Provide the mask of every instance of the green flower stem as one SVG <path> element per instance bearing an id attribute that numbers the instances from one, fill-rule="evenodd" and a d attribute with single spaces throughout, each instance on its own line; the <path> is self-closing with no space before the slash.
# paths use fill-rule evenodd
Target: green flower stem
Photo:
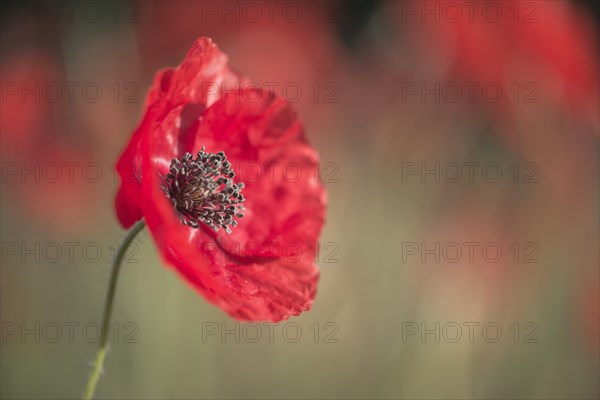
<path id="1" fill-rule="evenodd" d="M 108 332 L 113 306 L 114 297 L 116 290 L 118 276 L 122 261 L 129 246 L 133 241 L 137 235 L 145 226 L 145 222 L 140 219 L 127 234 L 117 250 L 112 269 L 109 286 L 104 309 L 99 347 L 93 365 L 93 369 L 89 377 L 83 397 L 84 400 L 90 400 L 92 399 L 99 379 L 103 369 L 104 360 L 107 352 L 107 342 Z"/>

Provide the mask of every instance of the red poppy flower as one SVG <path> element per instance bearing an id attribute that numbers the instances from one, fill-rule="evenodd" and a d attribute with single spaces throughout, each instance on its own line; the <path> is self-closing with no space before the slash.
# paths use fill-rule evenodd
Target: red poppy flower
<path id="1" fill-rule="evenodd" d="M 121 224 L 127 228 L 139 219 L 144 218 L 163 258 L 172 265 L 205 297 L 237 319 L 279 321 L 309 309 L 314 298 L 319 274 L 314 263 L 315 245 L 324 221 L 326 197 L 323 186 L 313 178 L 318 159 L 315 150 L 308 144 L 301 124 L 288 103 L 270 93 L 258 90 L 232 90 L 238 82 L 242 88 L 244 79 L 228 69 L 226 57 L 209 38 L 200 38 L 194 44 L 178 68 L 160 70 L 147 97 L 144 116 L 117 164 L 121 185 L 116 198 L 116 211 Z M 300 172 L 292 177 L 272 171 L 292 163 Z"/>

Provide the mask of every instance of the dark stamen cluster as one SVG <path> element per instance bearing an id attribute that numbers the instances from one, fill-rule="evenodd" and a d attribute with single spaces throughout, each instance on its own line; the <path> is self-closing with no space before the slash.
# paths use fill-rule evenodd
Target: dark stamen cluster
<path id="1" fill-rule="evenodd" d="M 204 146 L 194 159 L 191 153 L 187 153 L 180 159 L 172 159 L 170 167 L 170 171 L 164 178 L 162 188 L 174 207 L 181 222 L 193 228 L 197 228 L 201 222 L 218 232 L 220 227 L 225 229 L 227 233 L 231 233 L 231 227 L 237 226 L 237 221 L 233 218 L 242 218 L 244 207 L 240 204 L 245 201 L 244 196 L 240 193 L 244 186 L 242 182 L 234 184 L 232 180 L 235 175 L 223 151 L 216 154 L 205 152 Z"/>

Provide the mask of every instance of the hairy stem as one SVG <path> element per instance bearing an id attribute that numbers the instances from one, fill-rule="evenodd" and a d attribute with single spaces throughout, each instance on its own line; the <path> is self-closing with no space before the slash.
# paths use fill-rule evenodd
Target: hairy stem
<path id="1" fill-rule="evenodd" d="M 88 380 L 83 397 L 84 400 L 92 400 L 99 379 L 103 369 L 104 360 L 107 352 L 107 345 L 108 330 L 111 318 L 118 276 L 122 262 L 127 250 L 137 235 L 145 227 L 145 222 L 141 219 L 130 229 L 120 245 L 115 256 L 111 273 L 110 281 L 104 309 L 99 347 L 93 363 L 93 368 Z"/>

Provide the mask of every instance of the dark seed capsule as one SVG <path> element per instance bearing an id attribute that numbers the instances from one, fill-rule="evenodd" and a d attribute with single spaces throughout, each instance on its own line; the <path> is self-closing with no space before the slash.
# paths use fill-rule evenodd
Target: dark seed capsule
<path id="1" fill-rule="evenodd" d="M 191 153 L 185 153 L 181 159 L 171 159 L 169 172 L 162 177 L 161 188 L 173 206 L 177 217 L 182 223 L 193 228 L 198 228 L 201 222 L 218 232 L 220 228 L 224 228 L 229 234 L 231 231 L 230 227 L 237 227 L 237 222 L 234 218 L 242 218 L 244 207 L 239 205 L 244 199 L 239 191 L 245 186 L 242 182 L 232 185 L 231 179 L 235 177 L 235 172 L 230 169 L 231 165 L 223 151 L 216 154 L 205 152 L 205 146 L 197 153 L 195 158 Z"/>

